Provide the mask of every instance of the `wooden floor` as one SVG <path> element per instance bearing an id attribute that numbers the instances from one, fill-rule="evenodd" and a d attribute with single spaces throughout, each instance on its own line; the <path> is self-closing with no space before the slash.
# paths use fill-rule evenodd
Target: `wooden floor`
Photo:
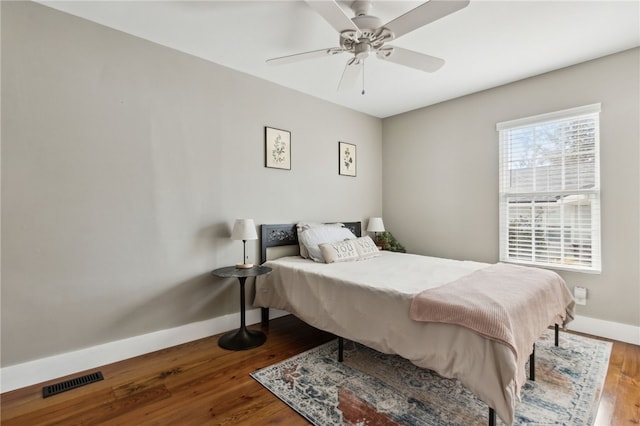
<path id="1" fill-rule="evenodd" d="M 68 378 L 64 378 L 1 394 L 1 422 L 3 426 L 59 424 L 70 425 L 109 424 L 250 425 L 280 424 L 285 425 L 307 425 L 306 421 L 249 376 L 250 372 L 275 363 L 329 340 L 332 336 L 315 329 L 290 316 L 271 321 L 267 342 L 261 347 L 246 351 L 232 352 L 217 347 L 218 335 L 105 366 L 86 372 L 101 371 L 105 380 L 42 399 L 42 387 Z M 640 346 L 614 342 L 606 383 L 595 425 L 640 425 Z"/>

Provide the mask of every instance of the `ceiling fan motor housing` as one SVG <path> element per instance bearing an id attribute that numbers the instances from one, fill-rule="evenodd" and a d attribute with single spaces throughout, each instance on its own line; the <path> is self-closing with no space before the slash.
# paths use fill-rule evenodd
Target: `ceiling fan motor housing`
<path id="1" fill-rule="evenodd" d="M 382 21 L 378 18 L 374 16 L 366 15 L 362 15 L 351 18 L 352 22 L 360 29 L 364 37 L 368 37 L 372 35 L 379 28 L 383 25 Z"/>
<path id="2" fill-rule="evenodd" d="M 350 30 L 346 30 L 341 33 L 340 40 L 340 44 L 342 48 L 354 54 L 359 59 L 363 59 L 367 57 L 372 50 L 376 51 L 383 47 L 384 43 L 394 38 L 393 33 L 389 30 L 383 27 L 383 23 L 379 18 L 368 14 L 371 8 L 371 3 L 367 1 L 355 1 L 351 6 L 357 16 L 351 18 L 352 22 L 357 26 L 360 31 L 359 35 L 355 34 Z"/>

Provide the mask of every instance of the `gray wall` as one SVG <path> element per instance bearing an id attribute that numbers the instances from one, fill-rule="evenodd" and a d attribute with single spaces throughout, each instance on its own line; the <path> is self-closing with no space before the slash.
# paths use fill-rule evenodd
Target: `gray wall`
<path id="1" fill-rule="evenodd" d="M 603 274 L 562 273 L 570 284 L 589 287 L 589 303 L 579 314 L 640 326 L 638 306 L 640 298 L 639 53 L 638 49 L 383 120 L 363 115 L 33 3 L 1 1 L 2 37 L 2 260 L 1 319 L 2 367 L 232 313 L 238 310 L 238 285 L 214 280 L 209 270 L 240 261 L 242 245 L 228 240 L 233 219 L 251 216 L 258 224 L 307 220 L 361 220 L 384 213 L 385 225 L 414 253 L 491 262 L 498 259 L 497 138 L 495 122 L 602 101 Z M 292 131 L 292 171 L 264 169 L 263 128 L 268 125 Z M 341 177 L 337 174 L 337 141 L 358 145 L 358 178 Z M 257 260 L 257 244 L 249 242 L 249 252 Z"/>
<path id="2" fill-rule="evenodd" d="M 602 102 L 601 127 L 602 274 L 596 275 L 571 272 L 560 272 L 570 286 L 586 286 L 589 292 L 588 304 L 577 308 L 577 314 L 599 319 L 640 326 L 640 48 L 631 50 L 450 101 L 383 120 L 383 210 L 385 225 L 411 252 L 435 256 L 491 262 L 498 261 L 498 136 L 494 124 L 504 121 L 598 102 Z"/>
<path id="3" fill-rule="evenodd" d="M 362 220 L 382 212 L 381 171 L 381 120 L 340 107 L 30 2 L 2 2 L 2 306 L 2 366 L 6 366 L 239 311 L 237 282 L 215 280 L 208 272 L 242 260 L 242 243 L 228 239 L 234 218 L 250 217 L 259 223 L 285 223 L 300 220 Z M 264 168 L 264 125 L 292 131 L 292 171 Z M 337 175 L 338 140 L 357 144 L 358 176 L 354 178 Z M 249 253 L 257 260 L 257 243 L 247 242 Z"/>

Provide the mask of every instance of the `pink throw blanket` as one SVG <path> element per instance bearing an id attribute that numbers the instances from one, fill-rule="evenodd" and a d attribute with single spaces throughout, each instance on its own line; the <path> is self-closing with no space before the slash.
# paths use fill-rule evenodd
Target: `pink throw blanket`
<path id="1" fill-rule="evenodd" d="M 519 397 L 520 386 L 526 379 L 525 365 L 534 343 L 548 326 L 557 323 L 565 325 L 573 319 L 574 301 L 563 279 L 554 272 L 543 269 L 499 263 L 476 271 L 455 281 L 439 287 L 423 291 L 413 298 L 410 309 L 410 318 L 417 321 L 447 323 L 459 325 L 470 329 L 488 338 L 507 345 L 514 353 L 518 370 L 514 379 L 516 393 Z"/>

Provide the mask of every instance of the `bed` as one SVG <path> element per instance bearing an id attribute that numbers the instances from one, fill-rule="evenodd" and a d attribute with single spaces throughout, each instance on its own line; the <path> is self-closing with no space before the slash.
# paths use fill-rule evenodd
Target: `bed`
<path id="1" fill-rule="evenodd" d="M 443 320 L 435 322 L 412 319 L 410 313 L 417 297 L 427 289 L 439 290 L 489 270 L 488 264 L 382 251 L 365 260 L 328 263 L 319 263 L 296 255 L 267 260 L 268 249 L 279 246 L 297 247 L 299 243 L 296 224 L 261 225 L 261 262 L 274 270 L 271 274 L 257 278 L 254 305 L 262 308 L 263 324 L 268 324 L 268 308 L 276 308 L 289 312 L 312 326 L 360 343 L 384 353 L 400 355 L 418 366 L 432 370 L 445 377 L 457 379 L 489 406 L 489 424 L 495 423 L 495 414 L 507 424 L 512 424 L 520 387 L 526 379 L 525 364 L 531 350 L 527 352 L 523 361 L 509 345 L 452 321 Z M 545 326 L 565 324 L 572 319 L 573 300 L 562 279 L 562 308 Z M 343 225 L 359 237 L 361 233 L 360 222 L 347 222 Z M 522 308 L 524 321 L 537 314 Z M 524 343 L 531 349 L 541 330 L 533 340 Z"/>

